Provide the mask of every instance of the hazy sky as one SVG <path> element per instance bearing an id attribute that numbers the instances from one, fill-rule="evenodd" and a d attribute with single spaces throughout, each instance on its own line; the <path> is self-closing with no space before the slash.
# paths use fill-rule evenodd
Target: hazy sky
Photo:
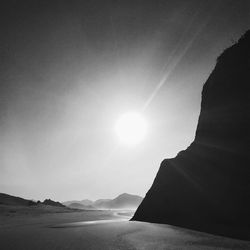
<path id="1" fill-rule="evenodd" d="M 164 158 L 173 157 L 181 150 L 186 148 L 193 140 L 200 108 L 202 86 L 213 68 L 218 55 L 250 27 L 250 0 L 192 1 L 155 1 L 118 1 L 85 1 L 9 1 L 1 6 L 0 43 L 0 192 L 36 199 L 51 198 L 57 200 L 111 198 L 123 192 L 144 195 L 152 183 L 160 163 Z M 148 123 L 148 132 L 143 142 L 135 146 L 121 145 L 114 130 L 114 126 L 119 116 L 128 111 L 142 111 Z"/>

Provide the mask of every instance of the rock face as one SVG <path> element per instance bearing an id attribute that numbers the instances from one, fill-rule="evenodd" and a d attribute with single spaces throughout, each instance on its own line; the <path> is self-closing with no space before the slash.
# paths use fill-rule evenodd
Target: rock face
<path id="1" fill-rule="evenodd" d="M 138 208 L 132 220 L 165 223 L 212 233 L 250 240 L 250 117 L 250 30 L 238 42 L 222 52 L 213 71 L 203 87 L 201 109 L 194 142 L 185 150 L 180 152 L 174 159 L 165 159 L 162 163 L 152 186 L 141 204 Z"/>

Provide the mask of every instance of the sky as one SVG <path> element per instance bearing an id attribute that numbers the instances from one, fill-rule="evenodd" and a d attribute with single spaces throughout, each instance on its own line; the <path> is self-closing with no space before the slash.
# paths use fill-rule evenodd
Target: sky
<path id="1" fill-rule="evenodd" d="M 226 48 L 234 43 L 250 26 L 250 2 L 246 0 L 223 0 L 207 1 L 203 0 L 127 1 L 118 0 L 114 1 L 10 1 L 2 4 L 0 22 L 0 188 L 1 192 L 32 199 L 42 200 L 46 198 L 57 200 L 112 198 L 124 192 L 144 196 L 151 185 L 163 159 L 173 157 L 181 150 L 187 148 L 194 138 L 200 107 L 202 87 L 215 65 L 217 56 Z M 130 111 L 140 112 L 147 122 L 148 131 L 143 141 L 136 145 L 124 145 L 118 139 L 114 126 L 121 115 Z"/>

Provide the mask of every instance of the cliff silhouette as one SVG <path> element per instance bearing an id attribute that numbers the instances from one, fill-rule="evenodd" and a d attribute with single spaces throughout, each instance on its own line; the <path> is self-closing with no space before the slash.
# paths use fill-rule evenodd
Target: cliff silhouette
<path id="1" fill-rule="evenodd" d="M 250 218 L 249 214 L 250 208 L 250 132 L 250 29 L 240 38 L 238 42 L 227 49 L 219 56 L 215 67 L 205 84 L 202 93 L 201 110 L 194 140 L 186 150 L 180 152 L 175 158 L 163 160 L 151 188 L 137 210 L 132 220 L 164 223 L 226 236 L 250 240 Z"/>

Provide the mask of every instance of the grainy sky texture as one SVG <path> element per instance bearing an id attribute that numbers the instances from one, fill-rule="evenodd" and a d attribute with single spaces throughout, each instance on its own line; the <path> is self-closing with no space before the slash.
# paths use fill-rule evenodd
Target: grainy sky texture
<path id="1" fill-rule="evenodd" d="M 202 87 L 214 66 L 218 55 L 240 37 L 250 26 L 250 2 L 246 0 L 236 1 L 232 0 L 210 1 L 205 0 L 125 1 L 11 1 L 1 2 L 0 29 L 0 183 L 0 192 L 36 199 L 52 198 L 57 200 L 111 198 L 123 192 L 144 195 L 152 183 L 160 163 L 164 158 L 173 157 L 181 150 L 186 148 L 193 140 L 199 113 Z M 120 115 L 128 111 L 142 111 L 148 122 L 148 133 L 142 144 L 130 147 L 120 144 L 114 131 L 114 125 Z"/>

